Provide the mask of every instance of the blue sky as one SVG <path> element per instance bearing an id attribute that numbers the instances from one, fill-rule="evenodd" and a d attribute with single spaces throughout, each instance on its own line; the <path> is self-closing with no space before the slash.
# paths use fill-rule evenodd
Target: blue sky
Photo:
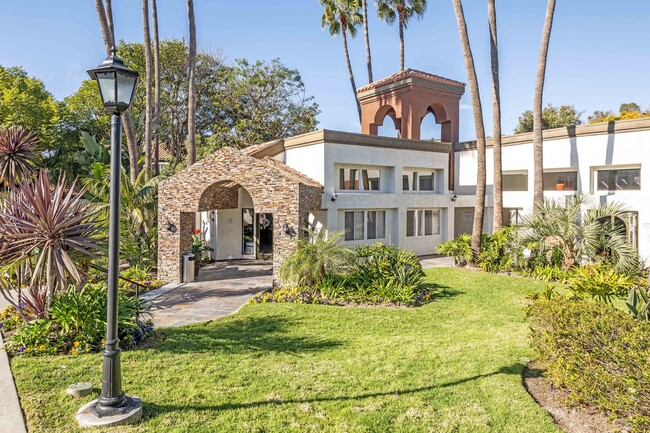
<path id="1" fill-rule="evenodd" d="M 596 109 L 617 109 L 621 102 L 636 101 L 644 108 L 650 106 L 650 3 L 646 0 L 558 0 L 548 65 L 545 103 L 573 104 L 587 115 Z M 250 0 L 243 3 L 221 0 L 195 0 L 199 49 L 223 53 L 228 62 L 242 57 L 268 60 L 278 57 L 287 65 L 300 71 L 309 93 L 315 97 L 322 110 L 319 127 L 359 132 L 357 116 L 345 66 L 341 41 L 320 28 L 321 8 L 317 0 Z M 58 99 L 74 92 L 86 76 L 85 70 L 103 60 L 104 52 L 93 0 L 0 0 L 0 65 L 21 65 L 32 75 L 40 78 Z M 497 0 L 501 63 L 501 77 L 504 132 L 510 133 L 516 124 L 518 115 L 532 104 L 534 80 L 546 0 Z M 406 33 L 406 66 L 466 82 L 466 75 L 451 0 L 430 0 L 424 20 L 412 22 Z M 465 0 L 464 4 L 480 82 L 488 135 L 491 131 L 491 98 L 486 0 Z M 371 6 L 370 28 L 375 80 L 397 71 L 399 64 L 399 43 L 397 29 L 377 21 Z M 140 2 L 136 0 L 113 0 L 117 37 L 130 41 L 142 40 Z M 185 1 L 158 0 L 161 37 L 184 37 L 187 33 Z M 349 44 L 358 87 L 367 83 L 362 33 Z M 475 138 L 468 92 L 462 100 L 461 121 L 461 141 Z M 431 128 L 432 120 L 424 126 Z"/>

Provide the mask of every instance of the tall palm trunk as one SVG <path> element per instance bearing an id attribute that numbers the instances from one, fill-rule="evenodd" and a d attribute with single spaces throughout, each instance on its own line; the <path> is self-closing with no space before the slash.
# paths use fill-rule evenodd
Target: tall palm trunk
<path id="1" fill-rule="evenodd" d="M 149 18 L 149 0 L 142 0 L 143 39 L 145 62 L 145 91 L 146 99 L 145 110 L 144 140 L 145 162 L 144 166 L 145 174 L 145 180 L 151 179 L 152 157 L 152 84 L 152 65 L 151 40 Z"/>
<path id="2" fill-rule="evenodd" d="M 400 48 L 400 71 L 403 71 L 405 69 L 405 65 L 404 32 L 404 22 L 402 13 L 400 13 L 399 16 L 399 26 Z"/>
<path id="3" fill-rule="evenodd" d="M 494 176 L 494 189 L 493 193 L 494 201 L 493 231 L 496 232 L 503 226 L 503 200 L 502 177 L 502 141 L 501 118 L 500 84 L 499 75 L 499 62 L 496 11 L 495 0 L 488 0 L 488 17 L 490 33 L 491 61 L 492 82 L 493 104 L 493 146 Z"/>
<path id="4" fill-rule="evenodd" d="M 368 20 L 367 5 L 367 0 L 362 0 L 363 17 L 364 25 L 364 35 L 366 50 L 366 58 L 368 74 L 368 78 L 369 84 L 373 82 L 372 64 L 370 44 L 369 37 Z"/>
<path id="5" fill-rule="evenodd" d="M 161 93 L 160 80 L 160 47 L 158 27 L 157 0 L 152 0 L 151 6 L 152 6 L 153 43 L 154 52 L 153 61 L 155 82 L 154 93 L 154 123 L 156 126 L 156 130 L 154 142 L 154 172 L 156 176 L 160 174 L 159 159 L 159 136 L 161 117 L 160 97 Z"/>
<path id="6" fill-rule="evenodd" d="M 361 109 L 360 104 L 358 100 L 357 94 L 357 90 L 353 73 L 350 60 L 347 41 L 347 33 L 345 29 L 346 27 L 342 25 L 342 38 L 344 47 L 344 51 L 347 67 L 352 88 L 358 112 L 359 121 L 361 122 Z"/>
<path id="7" fill-rule="evenodd" d="M 542 127 L 543 93 L 545 81 L 545 77 L 550 39 L 553 22 L 556 0 L 548 0 L 546 14 L 543 31 L 536 78 L 533 108 L 533 138 L 534 160 L 534 192 L 533 203 L 535 212 L 544 203 L 543 180 L 543 136 Z"/>
<path id="8" fill-rule="evenodd" d="M 475 66 L 470 44 L 464 13 L 461 0 L 452 0 L 453 5 L 458 25 L 460 39 L 463 51 L 472 101 L 477 145 L 477 181 L 474 218 L 473 224 L 471 244 L 473 255 L 473 263 L 476 260 L 480 251 L 482 229 L 484 216 L 486 173 L 486 144 L 484 123 L 483 119 L 482 108 Z"/>
<path id="9" fill-rule="evenodd" d="M 110 55 L 111 48 L 115 46 L 115 42 L 113 26 L 112 9 L 111 0 L 106 0 L 106 8 L 102 0 L 95 0 L 95 4 L 98 17 L 107 55 Z M 139 173 L 139 169 L 138 162 L 140 153 L 138 144 L 136 140 L 133 124 L 128 111 L 122 114 L 122 121 L 128 149 L 129 156 L 130 176 L 131 181 L 135 182 Z M 111 16 L 107 15 L 110 10 Z"/>
<path id="10" fill-rule="evenodd" d="M 195 114 L 196 105 L 195 84 L 197 50 L 196 45 L 196 30 L 194 9 L 193 0 L 187 0 L 187 6 L 189 30 L 189 76 L 188 99 L 188 149 L 187 162 L 188 166 L 196 163 L 196 147 Z"/>

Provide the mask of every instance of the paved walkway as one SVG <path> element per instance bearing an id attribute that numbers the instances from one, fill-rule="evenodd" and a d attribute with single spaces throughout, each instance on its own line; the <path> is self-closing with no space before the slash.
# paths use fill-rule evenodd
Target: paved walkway
<path id="1" fill-rule="evenodd" d="M 175 289 L 156 298 L 151 301 L 154 324 L 158 327 L 181 326 L 189 324 L 209 321 L 232 314 L 241 308 L 253 296 L 272 287 L 272 263 L 264 261 L 244 260 L 217 262 L 201 268 L 199 275 L 196 282 L 182 285 Z"/>
<path id="2" fill-rule="evenodd" d="M 423 269 L 442 267 L 454 267 L 453 261 L 454 260 L 450 257 L 438 255 L 429 255 L 427 256 L 421 256 L 420 259 Z"/>
<path id="3" fill-rule="evenodd" d="M 26 429 L 21 408 L 10 367 L 8 356 L 6 352 L 2 347 L 3 345 L 2 337 L 0 334 L 0 432 L 25 433 Z M 0 310 L 3 310 L 8 304 L 4 297 L 0 295 Z"/>

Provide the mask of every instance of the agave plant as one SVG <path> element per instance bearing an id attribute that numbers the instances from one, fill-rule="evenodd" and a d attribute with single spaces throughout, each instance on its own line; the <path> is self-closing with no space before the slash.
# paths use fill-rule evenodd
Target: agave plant
<path id="1" fill-rule="evenodd" d="M 617 272 L 633 272 L 637 269 L 639 262 L 638 252 L 627 240 L 626 234 L 616 222 L 626 219 L 627 211 L 620 203 L 610 202 L 582 210 L 589 205 L 588 196 L 578 194 L 561 201 L 547 200 L 538 208 L 538 212 L 524 219 L 519 236 L 521 245 L 532 244 L 538 245 L 541 251 L 549 251 L 554 248 L 559 248 L 563 257 L 563 267 L 567 269 L 585 262 L 597 263 L 603 260 L 612 264 Z"/>
<path id="2" fill-rule="evenodd" d="M 66 287 L 70 280 L 81 281 L 82 275 L 79 269 L 79 265 L 90 258 L 96 258 L 103 243 L 98 234 L 101 226 L 97 214 L 82 197 L 85 191 L 76 189 L 76 181 L 66 188 L 64 177 L 60 177 L 56 185 L 51 185 L 47 170 L 42 170 L 34 180 L 22 183 L 20 188 L 13 189 L 0 196 L 0 238 L 4 239 L 0 252 L 0 264 L 5 265 L 29 261 L 33 262 L 31 286 L 47 287 L 48 306 L 52 301 L 56 290 Z"/>
<path id="3" fill-rule="evenodd" d="M 0 182 L 6 187 L 12 187 L 21 180 L 29 178 L 34 172 L 32 161 L 37 154 L 36 145 L 39 141 L 33 133 L 29 132 L 21 127 L 11 127 L 0 131 Z"/>

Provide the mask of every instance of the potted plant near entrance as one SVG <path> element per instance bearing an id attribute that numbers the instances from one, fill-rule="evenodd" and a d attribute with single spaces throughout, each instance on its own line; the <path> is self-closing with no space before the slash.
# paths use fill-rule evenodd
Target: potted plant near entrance
<path id="1" fill-rule="evenodd" d="M 195 258 L 195 276 L 198 276 L 200 267 L 203 263 L 205 259 L 205 252 L 214 250 L 206 241 L 201 238 L 201 229 L 196 229 L 193 231 L 191 248 Z"/>

